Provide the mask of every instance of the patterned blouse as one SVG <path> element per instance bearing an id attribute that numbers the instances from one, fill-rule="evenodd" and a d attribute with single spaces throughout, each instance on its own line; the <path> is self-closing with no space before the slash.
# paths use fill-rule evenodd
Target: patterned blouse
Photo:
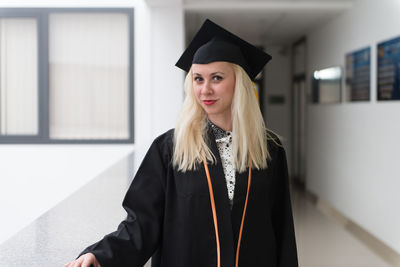
<path id="1" fill-rule="evenodd" d="M 227 185 L 229 202 L 230 206 L 232 210 L 234 193 L 235 183 L 235 171 L 233 158 L 232 143 L 232 131 L 225 131 L 219 127 L 208 120 L 208 124 L 212 129 L 214 134 L 221 159 L 224 173 L 225 175 Z"/>

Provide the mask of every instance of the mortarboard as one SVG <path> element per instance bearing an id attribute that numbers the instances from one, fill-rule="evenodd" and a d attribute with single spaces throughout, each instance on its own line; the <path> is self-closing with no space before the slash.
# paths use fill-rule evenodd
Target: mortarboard
<path id="1" fill-rule="evenodd" d="M 196 34 L 191 42 L 178 61 L 178 62 L 174 65 L 188 72 L 190 70 L 192 63 L 201 64 L 206 64 L 217 61 L 224 61 L 234 63 L 242 67 L 253 81 L 257 75 L 271 58 L 271 56 L 260 49 L 247 42 L 213 22 L 207 19 Z"/>

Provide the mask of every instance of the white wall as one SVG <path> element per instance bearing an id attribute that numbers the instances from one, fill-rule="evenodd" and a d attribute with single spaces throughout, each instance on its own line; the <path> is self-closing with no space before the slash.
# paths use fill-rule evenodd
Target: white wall
<path id="1" fill-rule="evenodd" d="M 179 5 L 171 7 L 160 7 L 152 8 L 152 31 L 153 35 L 152 44 L 152 60 L 153 66 L 152 73 L 156 74 L 156 80 L 153 76 L 153 90 L 157 93 L 153 95 L 154 101 L 153 106 L 154 108 L 153 119 L 155 127 L 153 133 L 159 134 L 175 126 L 175 122 L 181 107 L 183 100 L 183 92 L 184 72 L 176 67 L 175 64 L 181 55 L 184 49 L 184 24 L 183 9 Z"/>
<path id="2" fill-rule="evenodd" d="M 183 99 L 183 71 L 174 66 L 183 51 L 184 39 L 184 31 L 183 10 L 181 5 L 177 4 L 170 6 L 163 6 L 159 4 L 148 9 L 150 15 L 147 19 L 146 24 L 136 25 L 144 28 L 138 29 L 142 34 L 136 34 L 136 41 L 140 36 L 144 36 L 151 41 L 141 42 L 141 49 L 136 48 L 136 61 L 139 63 L 135 65 L 136 71 L 135 76 L 138 80 L 135 88 L 135 133 L 136 139 L 135 166 L 139 165 L 150 144 L 155 137 L 174 127 Z"/>
<path id="3" fill-rule="evenodd" d="M 400 35 L 400 21 L 398 17 L 400 10 L 400 1 L 391 0 L 364 0 L 356 3 L 354 7 L 330 23 L 308 34 L 308 68 L 310 72 L 317 69 L 338 65 L 344 66 L 345 54 L 371 45 L 371 101 L 362 103 L 347 103 L 324 105 L 311 105 L 308 109 L 308 130 L 307 189 L 326 200 L 351 219 L 395 250 L 400 253 L 400 214 L 399 210 L 400 196 L 399 192 L 400 184 L 399 158 L 400 144 L 400 126 L 399 121 L 400 101 L 386 102 L 376 102 L 376 47 L 377 43 Z"/>
<path id="4" fill-rule="evenodd" d="M 290 103 L 291 75 L 290 52 L 287 46 L 266 46 L 265 50 L 272 56 L 272 60 L 266 65 L 264 74 L 264 110 L 266 125 L 268 129 L 270 129 L 281 136 L 281 139 L 286 150 L 287 158 L 290 167 L 291 152 L 290 149 L 291 146 L 290 141 Z M 286 101 L 282 104 L 273 104 L 267 103 L 270 95 L 283 95 Z"/>
<path id="5" fill-rule="evenodd" d="M 0 7 L 130 7 L 134 8 L 134 92 L 135 114 L 135 145 L 0 145 L 0 183 L 0 244 L 49 209 L 78 189 L 100 173 L 135 149 L 135 166 L 138 166 L 154 137 L 167 130 L 174 127 L 177 114 L 182 102 L 183 94 L 183 74 L 174 65 L 183 49 L 183 13 L 182 8 L 178 3 L 171 7 L 150 7 L 142 0 L 118 1 L 107 0 L 99 1 L 67 1 L 63 0 L 41 1 L 16 0 L 10 1 L 0 0 Z"/>

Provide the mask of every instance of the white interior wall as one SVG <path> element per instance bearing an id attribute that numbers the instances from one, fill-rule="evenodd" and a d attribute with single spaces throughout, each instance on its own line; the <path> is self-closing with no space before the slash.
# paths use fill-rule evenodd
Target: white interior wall
<path id="1" fill-rule="evenodd" d="M 400 35 L 400 21 L 398 17 L 400 10 L 400 2 L 392 0 L 373 1 L 365 0 L 356 2 L 354 7 L 330 23 L 320 27 L 308 35 L 308 68 L 310 72 L 319 69 L 336 65 L 345 66 L 345 54 L 371 45 L 371 101 L 367 102 L 320 105 L 309 105 L 308 110 L 307 147 L 308 153 L 307 162 L 307 189 L 326 200 L 337 209 L 399 253 L 400 253 L 400 214 L 399 210 L 400 196 L 398 192 L 400 185 L 400 173 L 398 169 L 400 142 L 400 127 L 398 115 L 400 114 L 400 101 L 380 102 L 376 101 L 376 47 L 377 43 Z"/>
<path id="2" fill-rule="evenodd" d="M 159 4 L 148 9 L 149 14 L 143 22 L 136 26 L 139 28 L 135 35 L 135 41 L 140 42 L 139 38 L 147 37 L 145 39 L 150 41 L 142 41 L 140 47 L 136 48 L 135 81 L 135 135 L 136 139 L 135 162 L 135 166 L 139 165 L 150 144 L 155 137 L 170 129 L 175 127 L 176 120 L 183 100 L 183 72 L 174 65 L 183 51 L 184 39 L 184 29 L 183 10 L 181 4 L 175 4 L 171 6 L 160 5 Z"/>
<path id="3" fill-rule="evenodd" d="M 156 75 L 157 79 L 153 79 L 153 90 L 158 93 L 154 96 L 153 110 L 154 134 L 158 135 L 171 128 L 175 127 L 175 123 L 183 101 L 183 93 L 184 71 L 176 67 L 175 64 L 181 55 L 184 49 L 184 21 L 183 10 L 181 6 L 176 5 L 171 7 L 157 7 L 152 9 L 152 31 L 153 35 L 152 46 L 152 73 Z"/>
<path id="4" fill-rule="evenodd" d="M 290 167 L 291 150 L 290 137 L 290 104 L 291 72 L 290 52 L 287 46 L 266 46 L 264 50 L 272 56 L 272 60 L 266 65 L 264 73 L 264 114 L 267 128 L 270 129 L 281 136 L 282 142 L 286 150 L 287 158 Z M 284 97 L 284 104 L 272 104 L 268 103 L 268 100 L 271 95 L 279 95 Z"/>
<path id="5" fill-rule="evenodd" d="M 135 166 L 138 166 L 154 137 L 167 130 L 174 127 L 177 113 L 182 101 L 183 79 L 181 71 L 174 67 L 175 62 L 182 51 L 183 43 L 183 16 L 182 7 L 178 4 L 171 7 L 150 7 L 142 0 L 118 1 L 105 0 L 101 1 L 70 1 L 60 0 L 42 1 L 16 0 L 8 1 L 0 0 L 0 7 L 130 7 L 134 8 L 134 61 L 135 145 L 0 145 L 0 164 L 5 167 L 0 168 L 0 215 L 2 219 L 0 223 L 0 244 L 49 209 L 78 189 L 104 170 L 131 152 L 135 149 Z"/>

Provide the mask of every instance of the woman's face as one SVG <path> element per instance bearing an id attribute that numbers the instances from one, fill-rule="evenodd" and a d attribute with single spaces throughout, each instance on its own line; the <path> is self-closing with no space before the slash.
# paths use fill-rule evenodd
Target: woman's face
<path id="1" fill-rule="evenodd" d="M 221 119 L 231 119 L 231 107 L 234 94 L 235 82 L 235 73 L 230 63 L 224 62 L 213 62 L 208 64 L 193 64 L 192 69 L 193 85 L 194 91 L 197 101 L 205 111 L 210 119 L 216 118 Z"/>

